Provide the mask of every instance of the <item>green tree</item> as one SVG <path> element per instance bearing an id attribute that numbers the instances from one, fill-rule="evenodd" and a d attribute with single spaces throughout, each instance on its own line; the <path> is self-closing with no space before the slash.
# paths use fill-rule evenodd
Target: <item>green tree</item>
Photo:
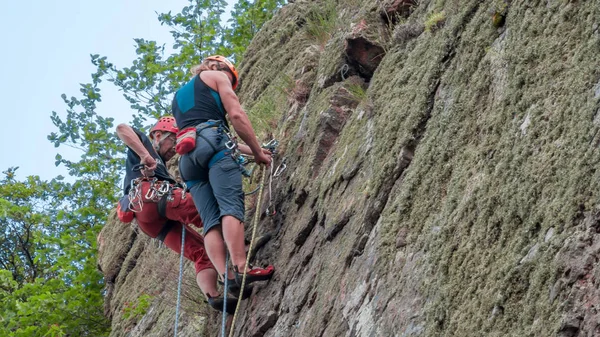
<path id="1" fill-rule="evenodd" d="M 254 36 L 258 32 L 265 22 L 271 19 L 276 10 L 284 4 L 285 0 L 256 0 L 252 1 L 246 0 L 239 0 L 234 6 L 229 22 L 230 26 L 224 31 L 224 36 L 223 40 L 226 41 L 226 47 L 223 53 L 229 55 L 237 62 L 241 62 L 244 52 Z"/>
<path id="2" fill-rule="evenodd" d="M 48 182 L 42 181 L 36 176 L 30 176 L 24 182 L 15 179 L 16 169 L 11 168 L 4 172 L 5 176 L 0 182 L 0 222 L 4 230 L 0 238 L 0 257 L 2 261 L 0 272 L 0 336 L 58 336 L 62 334 L 76 336 L 101 336 L 107 333 L 109 327 L 101 307 L 103 281 L 96 269 L 95 250 L 95 234 L 99 229 L 102 215 L 85 207 L 79 207 L 90 194 L 73 189 L 74 184 L 65 183 L 60 176 Z"/>
<path id="3" fill-rule="evenodd" d="M 190 79 L 189 68 L 198 63 L 205 57 L 223 51 L 223 28 L 221 24 L 221 18 L 227 2 L 223 0 L 190 0 L 189 5 L 183 8 L 181 12 L 176 14 L 168 13 L 159 14 L 158 19 L 161 25 L 169 26 L 173 41 L 171 48 L 159 45 L 157 42 L 143 39 L 135 39 L 137 57 L 129 67 L 119 68 L 112 64 L 97 61 L 105 58 L 92 57 L 92 62 L 97 66 L 100 72 L 106 71 L 111 82 L 124 92 L 124 96 L 138 114 L 135 117 L 136 121 L 142 121 L 149 117 L 158 117 L 171 112 L 171 95 Z"/>
<path id="4" fill-rule="evenodd" d="M 5 173 L 5 178 L 0 181 L 0 224 L 3 230 L 0 234 L 0 267 L 5 270 L 10 271 L 12 280 L 18 285 L 34 281 L 42 272 L 42 268 L 36 261 L 36 248 L 39 248 L 36 241 L 38 230 L 38 224 L 47 221 L 46 217 L 36 211 L 36 205 L 29 201 L 43 199 L 45 194 L 44 184 L 36 177 L 28 177 L 27 181 L 21 182 L 15 180 L 15 174 L 16 168 L 9 168 Z"/>

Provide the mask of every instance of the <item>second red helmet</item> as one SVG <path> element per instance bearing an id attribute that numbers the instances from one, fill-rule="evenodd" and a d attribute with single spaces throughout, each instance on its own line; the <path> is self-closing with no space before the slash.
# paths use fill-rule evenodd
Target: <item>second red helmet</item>
<path id="1" fill-rule="evenodd" d="M 154 138 L 153 137 L 152 135 L 154 131 L 163 131 L 167 132 L 176 133 L 175 134 L 179 132 L 179 130 L 176 124 L 175 118 L 171 116 L 165 116 L 160 118 L 156 124 L 154 125 L 150 131 L 150 138 Z"/>

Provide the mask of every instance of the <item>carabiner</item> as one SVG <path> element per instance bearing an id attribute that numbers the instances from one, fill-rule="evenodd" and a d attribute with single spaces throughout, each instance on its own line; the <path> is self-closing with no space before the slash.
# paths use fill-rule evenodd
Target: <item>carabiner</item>
<path id="1" fill-rule="evenodd" d="M 163 181 L 161 185 L 158 190 L 159 196 L 161 196 L 169 192 L 170 190 L 170 185 L 168 181 Z"/>
<path id="2" fill-rule="evenodd" d="M 268 143 L 262 145 L 262 147 L 267 148 L 275 147 L 278 146 L 279 142 L 275 139 L 270 140 Z"/>
<path id="3" fill-rule="evenodd" d="M 145 165 L 140 163 L 140 164 L 135 165 L 132 167 L 132 171 L 140 171 L 144 169 Z"/>
<path id="4" fill-rule="evenodd" d="M 262 145 L 262 149 L 263 148 L 270 150 L 272 154 L 276 154 L 276 149 L 279 144 L 279 142 L 275 139 L 273 139 L 267 143 Z"/>
<path id="5" fill-rule="evenodd" d="M 181 200 L 185 200 L 186 199 L 187 189 L 187 184 L 184 183 L 182 188 L 181 195 Z"/>
<path id="6" fill-rule="evenodd" d="M 284 157 L 280 165 L 278 166 L 273 175 L 273 177 L 279 177 L 282 173 L 282 172 L 286 170 L 287 167 L 286 162 L 287 157 Z"/>
<path id="7" fill-rule="evenodd" d="M 145 198 L 148 200 L 153 200 L 156 196 L 157 195 L 156 190 L 154 186 L 155 185 L 151 183 L 149 188 L 146 194 L 145 193 Z"/>
<path id="8" fill-rule="evenodd" d="M 235 141 L 231 140 L 230 140 L 226 142 L 225 145 L 227 149 L 231 150 L 235 148 L 236 148 L 236 144 Z"/>

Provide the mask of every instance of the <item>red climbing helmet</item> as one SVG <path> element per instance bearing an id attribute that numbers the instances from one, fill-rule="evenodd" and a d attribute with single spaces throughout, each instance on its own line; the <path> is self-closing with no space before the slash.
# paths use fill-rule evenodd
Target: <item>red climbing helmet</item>
<path id="1" fill-rule="evenodd" d="M 235 67 L 232 62 L 227 59 L 226 57 L 219 55 L 215 55 L 207 57 L 203 60 L 205 61 L 212 60 L 222 62 L 226 65 L 232 74 L 233 75 L 233 79 L 232 88 L 235 90 L 238 84 L 239 80 L 239 76 L 237 71 Z"/>
<path id="2" fill-rule="evenodd" d="M 177 127 L 175 118 L 171 116 L 165 116 L 160 118 L 156 124 L 154 125 L 150 131 L 150 138 L 153 139 L 153 135 L 154 131 L 162 131 L 174 133 L 178 133 L 179 131 L 178 127 Z"/>

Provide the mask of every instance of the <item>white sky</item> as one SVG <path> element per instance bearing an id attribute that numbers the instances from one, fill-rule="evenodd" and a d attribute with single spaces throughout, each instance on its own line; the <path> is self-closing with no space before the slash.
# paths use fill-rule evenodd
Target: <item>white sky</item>
<path id="1" fill-rule="evenodd" d="M 63 146 L 56 148 L 46 139 L 47 135 L 56 130 L 50 119 L 51 112 L 55 111 L 63 117 L 66 113 L 66 106 L 59 95 L 81 97 L 78 84 L 91 82 L 91 74 L 95 69 L 90 60 L 89 54 L 101 54 L 118 67 L 129 66 L 135 57 L 134 38 L 143 38 L 170 45 L 171 39 L 168 27 L 160 25 L 155 12 L 161 13 L 171 11 L 175 14 L 188 4 L 188 0 L 116 0 L 94 1 L 58 0 L 56 1 L 35 0 L 31 1 L 0 1 L 0 12 L 4 14 L 0 24 L 0 116 L 3 126 L 0 135 L 0 171 L 18 165 L 17 178 L 22 179 L 29 175 L 38 175 L 43 179 L 50 179 L 60 174 L 67 176 L 64 166 L 54 167 L 54 156 L 60 152 L 65 158 L 74 159 L 79 155 L 78 151 Z M 96 111 L 101 115 L 115 117 L 115 123 L 130 121 L 132 113 L 128 103 L 114 87 L 104 81 L 101 90 L 102 100 Z M 227 0 L 233 4 L 237 0 Z"/>

